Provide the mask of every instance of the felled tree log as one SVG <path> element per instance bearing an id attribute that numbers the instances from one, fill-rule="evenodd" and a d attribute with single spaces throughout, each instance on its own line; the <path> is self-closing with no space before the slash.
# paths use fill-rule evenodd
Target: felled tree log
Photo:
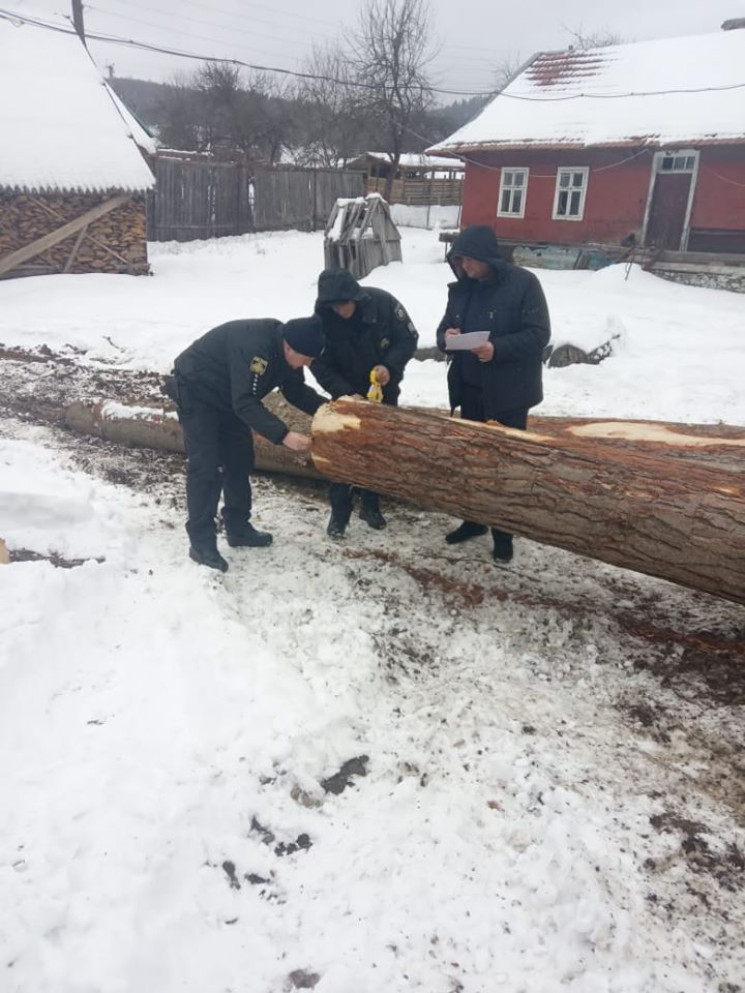
<path id="1" fill-rule="evenodd" d="M 89 434 L 131 446 L 184 453 L 185 449 L 181 428 L 171 404 L 165 404 L 157 408 L 128 405 L 101 400 L 76 402 L 65 407 L 65 422 L 68 427 L 80 433 Z M 284 446 L 273 444 L 254 432 L 255 466 L 261 470 L 309 478 L 322 478 L 308 458 L 293 452 Z M 267 405 L 293 430 L 310 433 L 310 418 L 286 402 L 279 393 L 271 396 Z"/>
<path id="2" fill-rule="evenodd" d="M 659 577 L 745 604 L 745 485 L 740 477 L 720 468 L 639 450 L 582 439 L 572 443 L 567 436 L 561 441 L 534 431 L 526 432 L 347 399 L 320 408 L 312 423 L 313 459 L 318 470 L 333 480 L 355 483 L 417 505 L 506 530 L 619 566 Z"/>

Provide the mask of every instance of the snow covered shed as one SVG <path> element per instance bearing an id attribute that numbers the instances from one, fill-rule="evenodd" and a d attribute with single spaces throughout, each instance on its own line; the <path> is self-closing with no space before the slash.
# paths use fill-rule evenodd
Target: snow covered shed
<path id="1" fill-rule="evenodd" d="M 32 16 L 25 5 L 0 14 L 0 132 L 3 150 L 0 154 L 0 278 L 63 272 L 106 272 L 139 274 L 148 272 L 145 195 L 155 182 L 142 152 L 154 151 L 154 143 L 107 85 L 69 22 L 49 15 Z"/>
<path id="2" fill-rule="evenodd" d="M 390 203 L 414 205 L 425 204 L 460 205 L 462 195 L 464 166 L 459 160 L 444 156 L 433 156 L 416 153 L 401 153 L 395 173 L 390 153 L 376 152 L 367 152 L 347 162 L 347 168 L 365 170 L 365 194 L 378 193 L 385 196 L 386 182 L 392 175 L 390 195 Z"/>
<path id="3" fill-rule="evenodd" d="M 466 160 L 462 224 L 489 223 L 507 242 L 564 245 L 644 246 L 655 251 L 745 254 L 745 30 L 725 30 L 717 33 L 603 47 L 585 51 L 539 52 L 476 118 L 428 152 L 457 155 Z"/>

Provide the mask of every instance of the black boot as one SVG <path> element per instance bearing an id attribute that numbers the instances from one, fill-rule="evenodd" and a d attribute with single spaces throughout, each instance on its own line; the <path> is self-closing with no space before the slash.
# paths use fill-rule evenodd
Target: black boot
<path id="1" fill-rule="evenodd" d="M 227 531 L 227 540 L 230 547 L 265 547 L 270 545 L 273 540 L 273 534 L 266 532 L 257 531 L 249 521 L 237 528 Z"/>
<path id="2" fill-rule="evenodd" d="M 512 536 L 507 535 L 494 536 L 493 559 L 496 563 L 509 563 L 513 557 L 513 541 Z"/>
<path id="3" fill-rule="evenodd" d="M 378 508 L 364 505 L 360 508 L 359 515 L 360 519 L 366 522 L 368 526 L 376 530 L 380 530 L 385 528 L 387 523 L 385 518 L 381 513 Z"/>
<path id="4" fill-rule="evenodd" d="M 194 562 L 225 573 L 229 567 L 227 562 L 221 555 L 215 546 L 198 546 L 192 545 L 189 552 L 189 556 Z"/>
<path id="5" fill-rule="evenodd" d="M 359 515 L 360 519 L 367 523 L 369 527 L 376 530 L 380 530 L 386 527 L 386 520 L 380 511 L 378 494 L 371 491 L 362 490 L 361 494 Z"/>
<path id="6" fill-rule="evenodd" d="M 339 540 L 344 537 L 348 521 L 338 514 L 333 511 L 328 523 L 326 531 L 328 536 L 335 540 Z"/>
<path id="7" fill-rule="evenodd" d="M 465 521 L 457 528 L 446 535 L 445 540 L 447 544 L 458 544 L 476 537 L 486 534 L 488 530 L 486 526 L 471 522 Z"/>

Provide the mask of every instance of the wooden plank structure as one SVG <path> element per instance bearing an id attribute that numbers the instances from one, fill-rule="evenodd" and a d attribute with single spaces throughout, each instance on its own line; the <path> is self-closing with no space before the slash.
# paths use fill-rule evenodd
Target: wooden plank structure
<path id="1" fill-rule="evenodd" d="M 450 419 L 445 426 L 441 415 L 394 408 L 343 398 L 318 410 L 312 425 L 314 465 L 332 480 L 354 483 L 421 506 L 510 531 L 555 546 L 745 604 L 745 476 L 695 459 L 671 459 L 666 452 L 707 446 L 699 435 L 687 436 L 675 430 L 632 429 L 614 446 L 605 440 L 618 426 L 584 434 L 523 432 L 496 425 Z M 745 430 L 716 444 L 739 454 L 745 450 Z"/>
<path id="2" fill-rule="evenodd" d="M 428 176 L 412 178 L 397 178 L 392 181 L 390 203 L 415 206 L 444 205 L 460 205 L 462 200 L 463 186 L 463 178 L 444 178 Z M 387 180 L 382 177 L 371 176 L 365 180 L 365 194 L 378 193 L 384 195 Z"/>
<path id="3" fill-rule="evenodd" d="M 400 233 L 391 218 L 388 204 L 377 193 L 366 197 L 349 200 L 340 199 L 335 202 L 327 222 L 324 243 L 325 267 L 347 269 L 357 279 L 363 278 L 378 266 L 402 259 Z"/>

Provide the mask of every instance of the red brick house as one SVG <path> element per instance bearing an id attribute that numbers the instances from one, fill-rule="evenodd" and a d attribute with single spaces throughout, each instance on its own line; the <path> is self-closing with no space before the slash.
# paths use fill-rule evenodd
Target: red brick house
<path id="1" fill-rule="evenodd" d="M 428 152 L 457 155 L 466 161 L 462 224 L 489 223 L 505 241 L 561 245 L 641 246 L 677 251 L 745 254 L 745 30 L 725 30 L 717 33 L 604 47 L 591 50 L 539 53 L 474 120 Z"/>

